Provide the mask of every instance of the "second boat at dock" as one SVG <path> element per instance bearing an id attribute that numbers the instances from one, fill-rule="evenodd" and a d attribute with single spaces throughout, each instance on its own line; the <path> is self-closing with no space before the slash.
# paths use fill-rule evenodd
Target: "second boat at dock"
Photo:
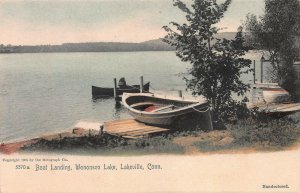
<path id="1" fill-rule="evenodd" d="M 92 87 L 92 95 L 94 98 L 106 96 L 111 97 L 115 96 L 114 95 L 114 88 L 99 87 L 93 86 Z M 124 88 L 116 88 L 117 95 L 121 95 L 126 92 L 127 93 L 139 93 L 140 91 L 140 85 L 131 85 L 133 86 L 126 85 L 126 87 Z M 144 92 L 149 92 L 150 82 L 147 82 L 143 87 Z"/>

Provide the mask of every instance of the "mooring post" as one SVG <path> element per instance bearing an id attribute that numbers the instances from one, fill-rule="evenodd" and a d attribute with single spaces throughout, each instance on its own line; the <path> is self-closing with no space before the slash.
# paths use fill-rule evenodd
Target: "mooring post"
<path id="1" fill-rule="evenodd" d="M 261 83 L 263 83 L 263 66 L 265 58 L 262 56 L 261 59 Z"/>
<path id="2" fill-rule="evenodd" d="M 181 99 L 182 97 L 183 99 L 182 90 L 178 90 L 178 95 Z"/>
<path id="3" fill-rule="evenodd" d="M 104 129 L 104 125 L 100 125 L 99 136 L 101 136 L 105 133 L 103 131 Z"/>
<path id="4" fill-rule="evenodd" d="M 253 82 L 255 85 L 256 81 L 256 62 L 257 61 L 253 60 L 253 72 L 254 70 L 253 74 L 254 78 Z"/>
<path id="5" fill-rule="evenodd" d="M 117 82 L 116 78 L 113 79 L 114 83 L 114 98 L 117 102 L 117 96 L 118 98 L 117 93 Z"/>
<path id="6" fill-rule="evenodd" d="M 143 85 L 144 87 L 143 80 L 143 76 L 141 76 L 140 79 L 140 92 L 143 93 L 144 91 Z"/>

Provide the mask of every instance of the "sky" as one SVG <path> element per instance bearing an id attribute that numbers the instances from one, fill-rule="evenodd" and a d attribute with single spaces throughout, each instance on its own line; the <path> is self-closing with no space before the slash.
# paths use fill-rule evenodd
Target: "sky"
<path id="1" fill-rule="evenodd" d="M 109 42 L 140 42 L 163 37 L 166 33 L 161 27 L 167 25 L 171 21 L 184 22 L 184 15 L 178 8 L 173 6 L 173 0 L 90 0 L 86 1 L 80 0 L 42 0 L 38 1 L 10 0 L 0 0 L 0 44 L 25 45 L 60 44 L 68 42 L 98 42 L 102 41 Z M 256 15 L 263 15 L 264 7 L 264 0 L 232 0 L 232 4 L 217 27 L 226 28 L 222 31 L 235 31 L 246 17 L 247 13 L 252 13 Z M 192 0 L 183 0 L 187 2 Z"/>

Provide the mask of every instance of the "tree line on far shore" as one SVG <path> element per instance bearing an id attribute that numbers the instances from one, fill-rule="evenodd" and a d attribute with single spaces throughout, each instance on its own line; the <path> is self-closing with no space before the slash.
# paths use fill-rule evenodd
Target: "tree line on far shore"
<path id="1" fill-rule="evenodd" d="M 24 45 L 15 46 L 13 45 L 0 45 L 0 53 L 36 53 L 59 52 L 120 52 L 143 51 L 171 51 L 175 49 L 158 39 L 157 40 L 153 40 L 145 42 L 137 43 L 133 43 L 111 42 L 98 42 L 76 43 L 66 43 L 59 45 L 32 45 L 34 46 Z"/>
<path id="2" fill-rule="evenodd" d="M 70 43 L 66 43 L 59 45 L 6 45 L 0 44 L 0 53 L 31 53 L 64 52 L 124 52 L 147 51 L 175 51 L 175 48 L 167 44 L 160 39 L 156 39 L 138 43 L 114 42 L 102 42 Z M 233 39 L 236 32 L 224 32 L 216 35 L 220 38 Z"/>

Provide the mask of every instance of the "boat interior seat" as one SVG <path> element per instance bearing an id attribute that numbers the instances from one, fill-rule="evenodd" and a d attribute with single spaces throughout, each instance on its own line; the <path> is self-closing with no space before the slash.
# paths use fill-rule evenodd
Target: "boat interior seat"
<path id="1" fill-rule="evenodd" d="M 171 108 L 176 107 L 173 105 L 169 105 L 167 106 L 166 106 L 156 109 L 150 112 L 157 112 Z"/>
<path id="2" fill-rule="evenodd" d="M 143 106 L 147 106 L 154 105 L 154 103 L 148 102 L 143 102 L 139 103 L 135 103 L 129 106 L 133 108 L 136 107 Z"/>

